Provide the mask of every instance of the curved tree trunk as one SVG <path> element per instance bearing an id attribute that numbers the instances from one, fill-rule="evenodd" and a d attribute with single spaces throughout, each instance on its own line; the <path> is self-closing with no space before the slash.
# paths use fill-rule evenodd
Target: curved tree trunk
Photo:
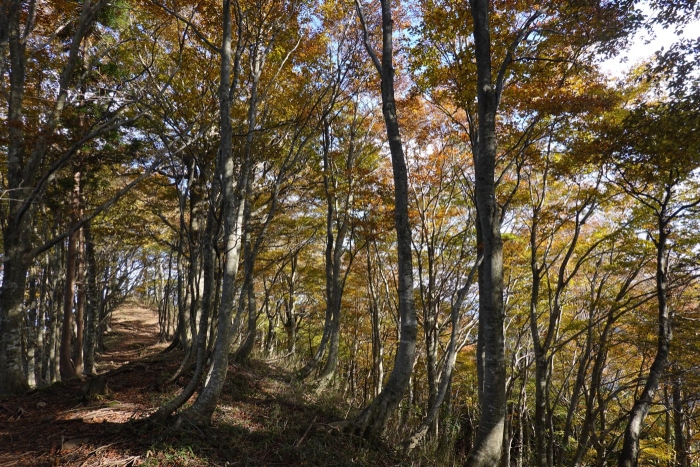
<path id="1" fill-rule="evenodd" d="M 231 336 L 231 319 L 235 304 L 236 280 L 243 239 L 243 220 L 246 201 L 244 195 L 250 163 L 250 153 L 247 147 L 241 166 L 239 180 L 235 176 L 236 162 L 233 155 L 232 140 L 233 132 L 231 118 L 231 83 L 237 84 L 240 54 L 242 49 L 240 24 L 233 72 L 233 81 L 231 77 L 232 41 L 231 0 L 223 0 L 223 24 L 222 45 L 220 50 L 221 66 L 219 93 L 220 115 L 220 151 L 217 163 L 217 174 L 219 179 L 222 204 L 225 250 L 221 304 L 220 304 L 217 334 L 208 380 L 193 405 L 181 413 L 181 417 L 202 425 L 208 423 L 215 409 L 227 375 Z M 249 130 L 255 127 L 255 111 L 249 110 Z M 250 100 L 257 99 L 255 87 Z M 248 132 L 248 143 L 252 138 L 252 131 Z"/>
<path id="2" fill-rule="evenodd" d="M 388 418 L 397 408 L 409 385 L 415 357 L 417 330 L 417 321 L 414 302 L 411 230 L 408 213 L 408 181 L 406 163 L 402 145 L 394 95 L 393 40 L 393 23 L 390 0 L 381 0 L 382 20 L 382 46 L 381 63 L 368 41 L 368 33 L 359 0 L 355 0 L 364 31 L 365 45 L 381 78 L 382 108 L 391 155 L 394 186 L 395 211 L 394 215 L 397 238 L 399 310 L 400 320 L 400 338 L 393 368 L 387 382 L 382 391 L 369 406 L 364 409 L 353 422 L 353 431 L 357 434 L 370 438 L 378 438 L 384 431 Z"/>
<path id="3" fill-rule="evenodd" d="M 661 378 L 668 364 L 671 339 L 672 335 L 670 314 L 667 303 L 667 251 L 668 221 L 665 215 L 666 204 L 664 203 L 660 211 L 658 221 L 658 238 L 655 242 L 657 251 L 656 266 L 656 285 L 658 305 L 658 321 L 657 352 L 648 374 L 646 383 L 640 397 L 633 406 L 624 435 L 624 441 L 619 463 L 619 467 L 636 467 L 639 450 L 639 437 L 641 433 L 644 419 L 648 413 L 652 403 Z"/>
<path id="4" fill-rule="evenodd" d="M 162 422 L 176 410 L 189 400 L 199 385 L 204 371 L 207 350 L 207 336 L 209 328 L 209 318 L 212 305 L 214 283 L 214 264 L 213 237 L 215 218 L 212 208 L 209 208 L 207 218 L 203 241 L 203 281 L 202 308 L 197 339 L 197 349 L 195 371 L 188 385 L 174 398 L 149 417 L 156 422 Z"/>

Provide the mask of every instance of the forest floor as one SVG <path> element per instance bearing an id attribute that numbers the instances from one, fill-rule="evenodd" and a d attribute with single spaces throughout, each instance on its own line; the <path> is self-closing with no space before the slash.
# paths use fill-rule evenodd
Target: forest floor
<path id="1" fill-rule="evenodd" d="M 334 466 L 371 465 L 376 467 L 419 464 L 424 462 L 403 460 L 382 446 L 370 445 L 361 439 L 332 431 L 329 424 L 346 417 L 347 403 L 334 396 L 317 396 L 304 385 L 293 381 L 289 372 L 272 364 L 257 360 L 245 365 L 230 365 L 226 387 L 209 428 L 199 428 L 186 424 L 176 429 L 171 422 L 159 425 L 143 420 L 188 383 L 190 372 L 164 388 L 159 383 L 174 373 L 183 357 L 182 352 L 162 353 L 168 345 L 158 342 L 158 325 L 156 312 L 130 302 L 115 312 L 110 333 L 106 338 L 106 351 L 98 356 L 98 373 L 106 377 L 108 390 L 104 396 L 87 396 L 88 383 L 78 380 L 61 383 L 17 397 L 0 401 L 0 467 L 19 466 L 258 466 Z"/>

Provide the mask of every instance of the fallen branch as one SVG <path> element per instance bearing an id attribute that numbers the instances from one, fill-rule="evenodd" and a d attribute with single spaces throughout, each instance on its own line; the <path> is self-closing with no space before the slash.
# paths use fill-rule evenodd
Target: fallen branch
<path id="1" fill-rule="evenodd" d="M 316 421 L 317 417 L 318 416 L 315 416 L 311 423 L 302 436 L 294 445 L 294 448 L 298 448 L 304 440 L 310 431 Z"/>

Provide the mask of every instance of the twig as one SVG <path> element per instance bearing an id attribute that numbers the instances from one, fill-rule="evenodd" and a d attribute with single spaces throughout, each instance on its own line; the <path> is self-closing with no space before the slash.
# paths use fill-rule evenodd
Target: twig
<path id="1" fill-rule="evenodd" d="M 316 421 L 317 417 L 316 415 L 300 439 L 294 444 L 294 448 L 298 448 L 304 440 L 310 431 Z"/>
<path id="2" fill-rule="evenodd" d="M 111 461 L 107 461 L 103 464 L 101 465 L 106 466 L 116 466 L 120 465 L 122 466 L 133 465 L 136 460 L 141 456 L 131 456 L 131 457 L 124 459 Z"/>

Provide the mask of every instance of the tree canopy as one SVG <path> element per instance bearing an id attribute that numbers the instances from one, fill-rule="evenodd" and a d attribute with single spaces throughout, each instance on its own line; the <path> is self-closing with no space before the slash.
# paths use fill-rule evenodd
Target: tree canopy
<path id="1" fill-rule="evenodd" d="M 393 1 L 215 0 L 3 0 L 0 7 L 0 221 L 2 239 L 0 303 L 0 396 L 96 374 L 95 354 L 103 347 L 111 312 L 130 297 L 158 309 L 160 338 L 185 356 L 179 370 L 161 379 L 168 385 L 185 375 L 190 383 L 149 417 L 158 422 L 210 424 L 226 382 L 229 365 L 260 358 L 280 362 L 319 391 L 336 391 L 351 407 L 333 428 L 375 441 L 382 439 L 408 455 L 420 449 L 438 463 L 476 466 L 695 465 L 700 461 L 698 327 L 700 184 L 700 132 L 699 39 L 685 38 L 654 52 L 619 79 L 604 75 L 598 64 L 625 52 L 640 30 L 662 26 L 680 32 L 700 16 L 697 2 L 618 0 L 546 2 L 469 0 Z"/>

